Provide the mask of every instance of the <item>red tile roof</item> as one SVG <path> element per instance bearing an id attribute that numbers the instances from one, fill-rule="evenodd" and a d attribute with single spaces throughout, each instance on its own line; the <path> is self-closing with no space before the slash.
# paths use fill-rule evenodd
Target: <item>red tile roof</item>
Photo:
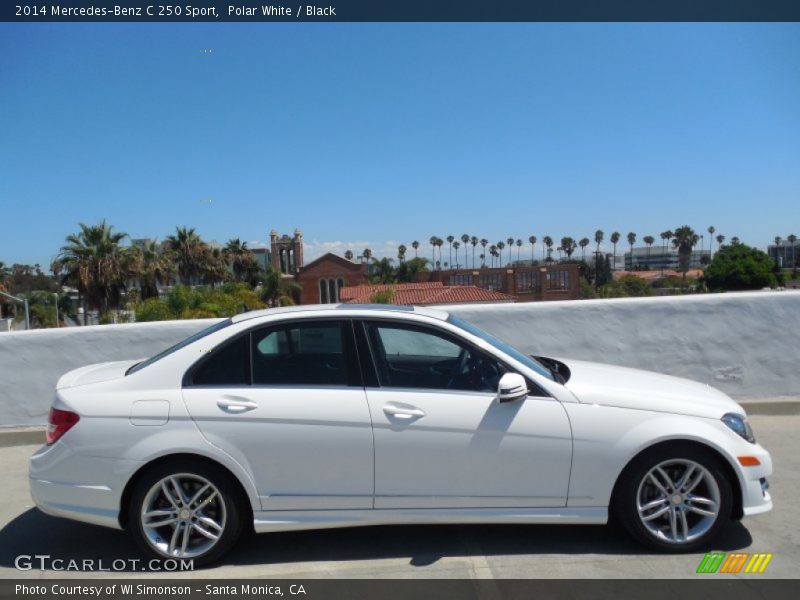
<path id="1" fill-rule="evenodd" d="M 474 286 L 445 286 L 440 282 L 416 282 L 418 283 L 347 286 L 340 289 L 340 297 L 343 302 L 352 303 L 368 303 L 375 293 L 389 290 L 393 292 L 391 303 L 401 305 L 423 305 L 465 303 L 488 302 L 515 302 L 515 297 L 503 293 Z"/>

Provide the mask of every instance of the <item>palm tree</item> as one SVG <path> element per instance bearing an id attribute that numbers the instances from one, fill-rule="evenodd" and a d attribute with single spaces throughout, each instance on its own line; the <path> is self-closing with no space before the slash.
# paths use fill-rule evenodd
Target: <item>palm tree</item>
<path id="1" fill-rule="evenodd" d="M 137 273 L 140 287 L 140 298 L 144 300 L 159 295 L 158 287 L 168 284 L 174 272 L 175 267 L 169 256 L 160 250 L 159 245 L 154 241 L 149 241 L 142 249 L 134 248 L 134 256 L 135 272 Z"/>
<path id="2" fill-rule="evenodd" d="M 787 236 L 787 241 L 791 244 L 792 268 L 796 268 L 795 252 L 795 248 L 797 237 L 794 233 Z"/>
<path id="3" fill-rule="evenodd" d="M 534 261 L 534 257 L 535 245 L 537 241 L 537 237 L 534 235 L 530 235 L 532 236 L 529 236 L 528 240 L 531 245 L 531 265 L 533 265 Z"/>
<path id="4" fill-rule="evenodd" d="M 612 268 L 615 268 L 616 264 L 616 253 L 617 243 L 619 242 L 621 235 L 620 233 L 615 231 L 611 235 L 610 240 L 613 245 L 613 257 Z"/>
<path id="5" fill-rule="evenodd" d="M 200 262 L 199 273 L 200 278 L 203 284 L 211 286 L 213 288 L 216 284 L 224 282 L 229 276 L 228 266 L 224 250 L 220 248 L 213 248 L 206 245 Z"/>
<path id="6" fill-rule="evenodd" d="M 719 234 L 716 236 L 716 240 L 718 243 L 718 252 L 725 240 L 725 236 L 721 234 Z"/>
<path id="7" fill-rule="evenodd" d="M 708 226 L 707 230 L 709 234 L 710 243 L 709 248 L 711 254 L 712 251 L 713 241 L 713 237 L 716 230 L 714 226 Z"/>
<path id="8" fill-rule="evenodd" d="M 370 248 L 365 248 L 362 253 L 362 256 L 365 263 L 369 263 L 370 259 L 371 259 L 373 254 Z"/>
<path id="9" fill-rule="evenodd" d="M 637 237 L 634 232 L 629 232 L 627 235 L 627 240 L 630 246 L 630 270 L 633 271 L 634 269 L 634 264 L 633 247 L 636 241 Z"/>
<path id="10" fill-rule="evenodd" d="M 544 236 L 543 241 L 544 246 L 547 248 L 547 258 L 545 259 L 549 262 L 552 262 L 552 248 L 554 244 L 553 238 L 549 236 Z"/>
<path id="11" fill-rule="evenodd" d="M 523 245 L 523 241 L 521 239 L 517 239 L 515 244 L 516 244 L 518 251 L 518 264 L 520 260 L 521 245 L 522 246 Z"/>
<path id="12" fill-rule="evenodd" d="M 454 236 L 450 235 L 446 237 L 446 239 L 449 244 L 449 262 L 452 263 L 452 257 L 453 241 L 455 240 Z"/>
<path id="13" fill-rule="evenodd" d="M 419 257 L 418 256 L 418 249 L 420 245 L 420 242 L 416 240 L 414 240 L 411 245 L 415 252 L 415 258 Z"/>
<path id="14" fill-rule="evenodd" d="M 498 252 L 497 246 L 493 244 L 490 247 L 491 265 L 493 269 L 494 266 L 494 258 L 497 256 Z"/>
<path id="15" fill-rule="evenodd" d="M 258 265 L 254 256 L 247 246 L 247 242 L 242 242 L 239 238 L 229 239 L 223 252 L 226 258 L 230 263 L 236 281 L 249 281 L 254 279 L 255 273 L 258 269 Z"/>
<path id="16" fill-rule="evenodd" d="M 509 249 L 509 257 L 508 261 L 510 264 L 512 260 L 511 256 L 511 252 L 512 248 L 515 243 L 515 239 L 513 237 L 509 237 L 506 241 L 507 245 Z"/>
<path id="17" fill-rule="evenodd" d="M 674 230 L 672 244 L 678 251 L 680 269 L 682 273 L 682 287 L 685 287 L 686 276 L 691 264 L 691 258 L 693 247 L 699 242 L 699 236 L 695 233 L 691 227 L 685 225 Z"/>
<path id="18" fill-rule="evenodd" d="M 489 242 L 486 238 L 482 238 L 480 241 L 480 245 L 482 246 L 483 252 L 482 267 L 485 267 L 485 256 L 486 248 Z"/>
<path id="19" fill-rule="evenodd" d="M 603 230 L 598 229 L 595 233 L 594 238 L 596 245 L 595 270 L 595 287 L 597 288 L 599 285 L 599 278 L 598 276 L 600 268 L 599 266 L 600 254 L 600 245 L 604 238 L 604 234 Z"/>
<path id="20" fill-rule="evenodd" d="M 460 246 L 461 245 L 459 241 L 455 241 L 452 245 L 456 252 L 456 260 L 455 267 L 457 270 L 459 266 L 458 263 L 458 250 Z M 451 262 L 451 266 L 452 268 L 452 264 Z"/>
<path id="21" fill-rule="evenodd" d="M 774 242 L 776 247 L 776 254 L 775 252 L 776 260 L 776 264 L 778 263 L 777 259 L 782 240 L 781 236 L 777 236 L 774 238 Z"/>
<path id="22" fill-rule="evenodd" d="M 437 238 L 436 245 L 439 249 L 439 261 L 437 264 L 440 268 L 442 256 L 441 249 L 445 241 L 441 238 Z"/>
<path id="23" fill-rule="evenodd" d="M 664 272 L 664 265 L 667 260 L 666 245 L 673 236 L 673 232 L 670 230 L 666 230 L 660 234 L 662 241 L 662 257 L 661 262 L 662 264 L 661 269 L 662 277 Z"/>
<path id="24" fill-rule="evenodd" d="M 482 252 L 479 256 L 480 259 L 482 263 L 482 268 L 485 267 L 485 254 L 483 253 Z"/>
<path id="25" fill-rule="evenodd" d="M 348 261 L 352 261 L 354 254 L 352 251 L 353 250 L 347 249 L 349 250 L 345 251 L 344 256 Z"/>
<path id="26" fill-rule="evenodd" d="M 467 234 L 462 234 L 461 239 L 461 241 L 463 245 L 465 250 L 465 255 L 464 253 L 465 259 L 464 268 L 468 268 L 467 251 L 467 245 L 469 244 L 470 240 L 470 236 Z"/>
<path id="27" fill-rule="evenodd" d="M 590 241 L 588 237 L 583 237 L 578 243 L 581 249 L 582 255 L 582 259 L 581 259 L 585 264 L 585 248 L 589 245 Z"/>
<path id="28" fill-rule="evenodd" d="M 737 236 L 733 236 L 731 239 L 731 244 L 734 245 L 738 245 L 742 242 L 740 242 L 740 238 Z"/>
<path id="29" fill-rule="evenodd" d="M 474 270 L 475 266 L 475 249 L 478 243 L 479 243 L 479 239 L 475 236 L 470 237 L 470 243 L 472 246 L 472 267 Z"/>
<path id="30" fill-rule="evenodd" d="M 438 238 L 435 236 L 431 236 L 429 240 L 429 242 L 432 247 L 432 259 L 431 261 L 432 265 L 435 265 L 435 251 L 437 244 Z"/>
<path id="31" fill-rule="evenodd" d="M 384 257 L 379 260 L 376 259 L 368 266 L 369 278 L 373 283 L 386 284 L 395 282 L 395 270 L 392 264 L 392 259 Z"/>
<path id="32" fill-rule="evenodd" d="M 566 236 L 561 238 L 561 248 L 567 256 L 568 261 L 577 247 L 577 245 L 574 239 L 568 236 Z"/>
<path id="33" fill-rule="evenodd" d="M 398 245 L 398 258 L 402 263 L 405 259 L 405 256 L 407 251 L 407 247 L 403 244 Z"/>
<path id="34" fill-rule="evenodd" d="M 191 284 L 193 279 L 199 278 L 201 262 L 204 257 L 206 245 L 201 239 L 194 228 L 177 227 L 175 235 L 168 236 L 165 241 L 166 248 L 170 253 L 176 266 L 179 277 L 182 283 L 186 285 Z"/>
<path id="35" fill-rule="evenodd" d="M 503 266 L 502 251 L 505 247 L 505 243 L 503 241 L 499 241 L 496 245 L 499 255 L 499 266 L 501 267 Z"/>
<path id="36" fill-rule="evenodd" d="M 651 248 L 654 242 L 655 242 L 655 238 L 652 236 L 648 235 L 643 237 L 643 241 L 647 246 L 647 250 L 648 268 L 649 270 L 650 258 Z"/>
<path id="37" fill-rule="evenodd" d="M 55 276 L 59 278 L 62 284 L 70 285 L 76 288 L 84 304 L 84 324 L 88 323 L 86 306 L 103 313 L 112 308 L 118 308 L 126 281 L 134 276 L 132 254 L 129 249 L 121 247 L 120 243 L 128 234 L 121 232 L 113 232 L 113 228 L 104 221 L 93 227 L 80 222 L 80 232 L 66 236 L 66 245 L 62 247 L 52 267 Z"/>

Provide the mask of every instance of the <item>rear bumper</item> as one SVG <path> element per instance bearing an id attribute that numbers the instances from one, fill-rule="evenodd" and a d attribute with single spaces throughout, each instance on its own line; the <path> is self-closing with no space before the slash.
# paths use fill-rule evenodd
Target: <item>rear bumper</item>
<path id="1" fill-rule="evenodd" d="M 138 468 L 138 463 L 108 458 L 76 455 L 62 440 L 53 445 L 41 447 L 29 460 L 29 482 L 31 495 L 37 507 L 45 513 L 54 516 L 120 529 L 119 518 L 121 495 L 129 475 Z"/>

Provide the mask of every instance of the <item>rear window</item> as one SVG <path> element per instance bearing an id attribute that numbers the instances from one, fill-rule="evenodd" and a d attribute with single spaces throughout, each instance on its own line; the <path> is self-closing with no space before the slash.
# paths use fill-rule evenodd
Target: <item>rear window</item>
<path id="1" fill-rule="evenodd" d="M 126 371 L 126 376 L 141 370 L 154 363 L 187 346 L 192 343 L 220 330 L 232 324 L 232 319 L 228 318 L 196 333 L 190 336 L 178 343 L 168 348 L 148 359 L 134 365 Z"/>

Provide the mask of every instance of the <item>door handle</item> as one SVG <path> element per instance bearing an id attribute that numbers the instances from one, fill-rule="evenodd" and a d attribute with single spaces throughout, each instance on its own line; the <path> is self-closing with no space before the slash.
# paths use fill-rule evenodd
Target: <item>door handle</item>
<path id="1" fill-rule="evenodd" d="M 257 408 L 258 404 L 254 401 L 246 400 L 221 399 L 217 401 L 217 406 L 224 411 L 232 413 L 243 413 Z"/>
<path id="2" fill-rule="evenodd" d="M 416 408 L 403 408 L 390 405 L 383 406 L 383 411 L 386 415 L 400 419 L 410 419 L 423 417 L 427 414 L 423 410 Z"/>

